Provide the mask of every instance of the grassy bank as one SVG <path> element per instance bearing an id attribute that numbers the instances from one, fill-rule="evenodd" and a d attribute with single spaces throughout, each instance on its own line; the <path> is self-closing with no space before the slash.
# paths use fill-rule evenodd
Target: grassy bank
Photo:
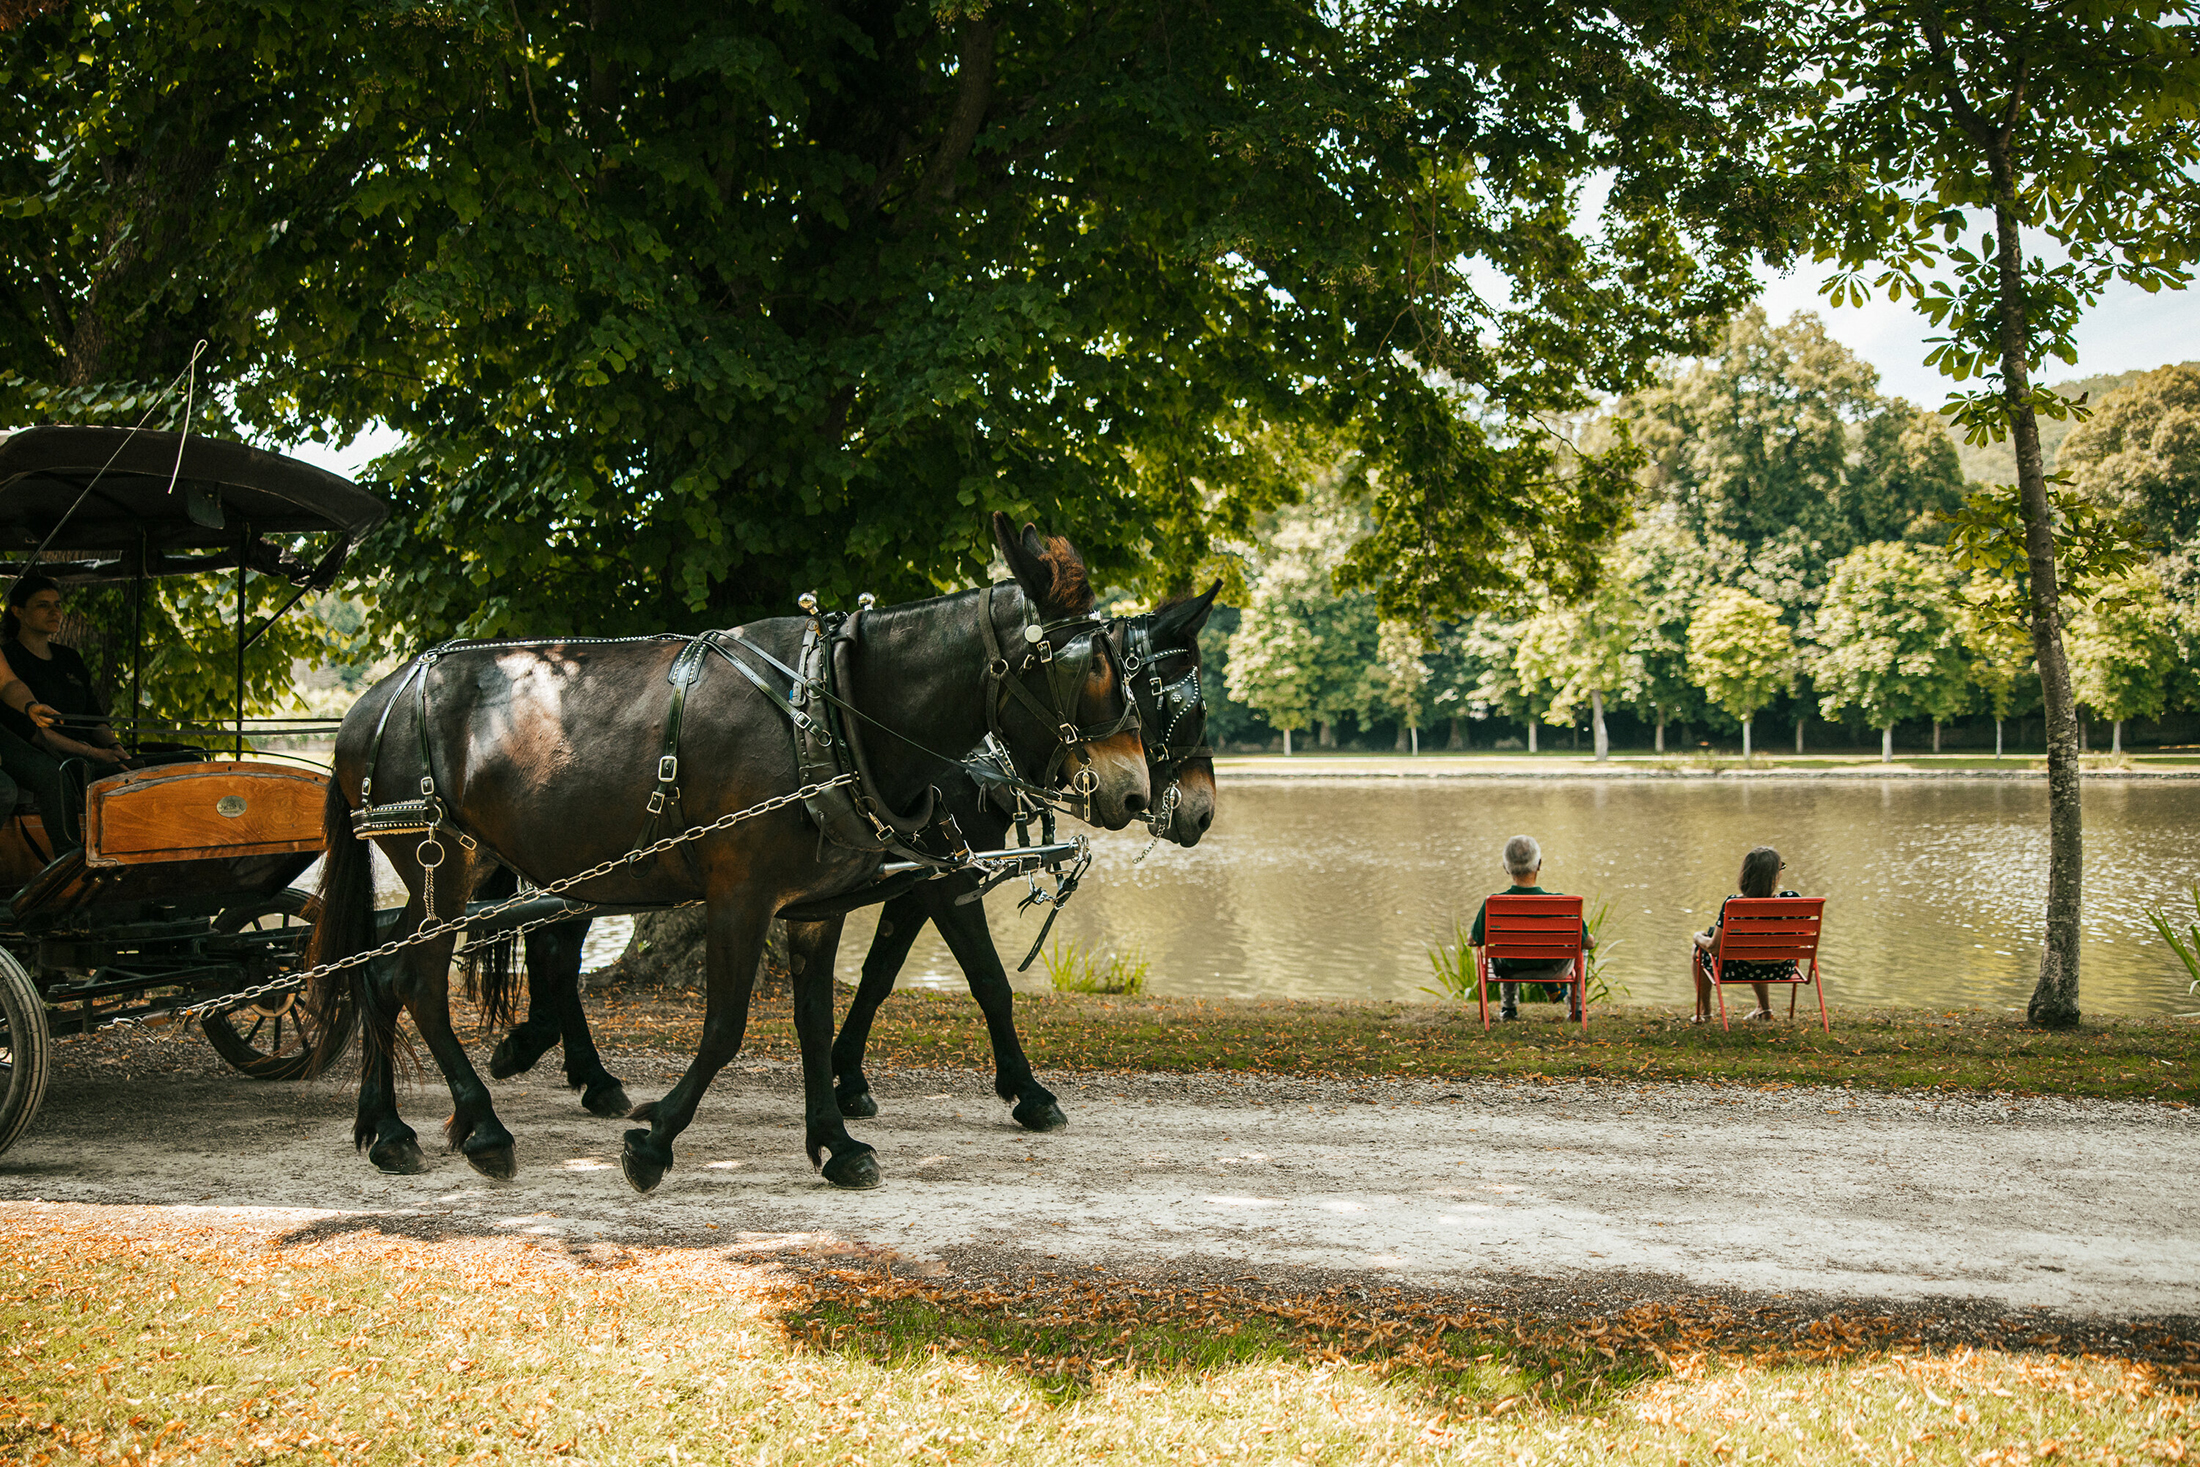
<path id="1" fill-rule="evenodd" d="M 865 1271 L 768 1273 L 714 1250 L 587 1248 L 506 1237 L 430 1241 L 308 1227 L 288 1236 L 148 1209 L 0 1209 L 1 1458 L 28 1463 L 580 1462 L 1492 1462 L 2001 1464 L 2178 1461 L 2200 1444 L 2191 1410 L 2200 1343 L 2141 1327 L 2132 1360 L 2081 1352 L 2018 1321 L 1983 1326 L 1965 1341 L 1928 1345 L 1888 1315 L 1805 1317 L 1684 1301 L 1552 1324 L 1441 1298 L 1344 1289 L 1294 1295 L 1224 1286 L 1122 1285 L 1094 1270 L 979 1290 Z"/>
<path id="2" fill-rule="evenodd" d="M 2103 1020 L 2063 1034 L 2034 1030 L 2006 1014 L 1836 1009 L 1831 1036 L 1804 1022 L 1735 1027 L 1731 1033 L 1644 1009 L 1593 1009 L 1589 1035 L 1557 1021 L 1555 1005 L 1523 1005 L 1524 1020 L 1485 1032 L 1472 1005 L 1118 998 L 1045 994 L 1018 996 L 1017 1020 L 1035 1067 L 1042 1072 L 1231 1071 L 1325 1078 L 1572 1078 L 2016 1092 L 2193 1103 L 2200 1098 L 2200 1020 Z M 990 1051 L 978 1008 L 965 996 L 905 990 L 881 1009 L 870 1051 L 874 1066 L 991 1068 Z M 589 998 L 600 1040 L 616 1044 L 690 1051 L 700 1028 L 699 995 L 616 989 Z M 790 1010 L 783 1002 L 760 1002 L 749 1029 L 748 1052 L 795 1059 Z"/>

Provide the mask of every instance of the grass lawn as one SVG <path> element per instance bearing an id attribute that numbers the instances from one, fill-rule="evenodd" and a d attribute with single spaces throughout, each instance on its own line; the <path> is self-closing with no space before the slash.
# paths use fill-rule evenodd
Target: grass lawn
<path id="1" fill-rule="evenodd" d="M 2200 1021 L 2185 1019 L 2102 1020 L 2060 1034 L 2031 1029 L 2009 1014 L 1835 1009 L 1830 1036 L 1811 1019 L 1723 1030 L 1647 1009 L 1592 1008 L 1589 1035 L 1558 1021 L 1558 1005 L 1525 1004 L 1522 1021 L 1485 1032 L 1472 1005 L 1121 998 L 1042 993 L 1017 997 L 1017 1022 L 1035 1069 L 1046 1072 L 1231 1071 L 1326 1078 L 1594 1078 L 1635 1081 L 1696 1081 L 1763 1086 L 1812 1084 L 2029 1093 L 2156 1100 L 2186 1106 L 2200 1099 Z M 965 996 L 904 990 L 881 1009 L 866 1062 L 874 1067 L 991 1068 L 986 1032 L 976 1005 Z M 612 988 L 587 1000 L 600 1042 L 691 1052 L 700 1027 L 700 995 Z M 748 1030 L 747 1053 L 796 1059 L 789 1005 L 761 1000 Z"/>
<path id="2" fill-rule="evenodd" d="M 2082 1352 L 2013 1320 L 1930 1346 L 1889 1315 L 1807 1318 L 1686 1300 L 1561 1322 L 1509 1316 L 1459 1299 L 1340 1288 L 1293 1296 L 1239 1285 L 1122 1284 L 1096 1269 L 980 1290 L 863 1270 L 769 1271 L 712 1249 L 587 1247 L 510 1237 L 421 1240 L 368 1230 L 223 1221 L 219 1216 L 19 1205 L 0 1211 L 0 1459 L 26 1463 L 466 1463 L 1317 1462 L 1996 1464 L 2177 1462 L 2200 1445 L 2193 1412 L 2200 1343 L 2142 1327 L 2129 1360 Z"/>

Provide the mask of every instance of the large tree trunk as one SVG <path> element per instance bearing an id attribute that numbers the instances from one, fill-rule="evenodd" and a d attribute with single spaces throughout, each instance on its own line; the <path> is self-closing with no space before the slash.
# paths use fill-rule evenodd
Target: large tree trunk
<path id="1" fill-rule="evenodd" d="M 1607 762 L 1609 755 L 1609 739 L 1604 713 L 1602 690 L 1592 689 L 1591 693 L 1594 742 L 1594 757 L 1597 762 Z"/>
<path id="2" fill-rule="evenodd" d="M 637 915 L 628 948 L 615 963 L 593 976 L 592 987 L 629 984 L 701 989 L 705 986 L 706 909 L 696 906 Z M 790 991 L 786 923 L 775 920 L 770 924 L 756 982 L 757 996 L 777 996 Z"/>
<path id="3" fill-rule="evenodd" d="M 1334 720 L 1324 720 L 1317 722 L 1317 739 L 1319 748 L 1335 748 L 1337 743 Z"/>
<path id="4" fill-rule="evenodd" d="M 2123 719 L 2116 719 L 2112 726 L 2112 741 L 2111 756 L 2121 755 L 2121 732 Z"/>
<path id="5" fill-rule="evenodd" d="M 2056 555 L 2042 453 L 2028 375 L 2029 324 L 2026 313 L 2014 179 L 2004 135 L 1994 133 L 1986 149 L 1996 196 L 1996 240 L 2003 392 L 2011 420 L 2029 576 L 2029 613 L 2035 658 L 2041 676 L 2049 774 L 2050 855 L 2044 945 L 2038 979 L 2027 1012 L 2032 1023 L 2053 1029 L 2078 1023 L 2079 953 L 2082 864 L 2082 799 L 2075 699 L 2063 643 Z"/>
<path id="6" fill-rule="evenodd" d="M 2003 720 L 1996 718 L 1995 723 L 1996 740 L 1994 757 L 1999 761 L 2003 756 Z"/>
<path id="7" fill-rule="evenodd" d="M 1932 721 L 1932 752 L 1937 755 L 1942 752 L 1942 721 L 1935 717 Z"/>

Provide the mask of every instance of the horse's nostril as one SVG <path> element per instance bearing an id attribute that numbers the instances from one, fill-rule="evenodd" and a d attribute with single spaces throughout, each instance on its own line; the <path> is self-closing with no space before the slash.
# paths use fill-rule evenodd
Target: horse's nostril
<path id="1" fill-rule="evenodd" d="M 1203 833 L 1210 827 L 1213 817 L 1211 812 L 1204 812 L 1197 819 L 1197 829 Z"/>
<path id="2" fill-rule="evenodd" d="M 1134 816 L 1140 814 L 1146 810 L 1149 802 L 1146 796 L 1134 792 L 1127 794 L 1124 798 L 1124 807 L 1127 813 Z"/>

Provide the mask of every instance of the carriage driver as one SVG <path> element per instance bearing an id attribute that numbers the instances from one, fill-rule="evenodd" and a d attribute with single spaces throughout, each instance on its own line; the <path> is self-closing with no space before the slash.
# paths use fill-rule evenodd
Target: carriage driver
<path id="1" fill-rule="evenodd" d="M 70 844 L 61 814 L 69 806 L 59 759 L 79 756 L 100 765 L 121 766 L 127 757 L 109 727 L 83 661 L 72 649 L 51 643 L 61 619 L 61 591 L 53 580 L 33 573 L 19 580 L 8 595 L 9 610 L 0 626 L 0 769 L 37 798 L 57 855 Z M 60 731 L 64 716 L 73 719 L 68 733 Z"/>

